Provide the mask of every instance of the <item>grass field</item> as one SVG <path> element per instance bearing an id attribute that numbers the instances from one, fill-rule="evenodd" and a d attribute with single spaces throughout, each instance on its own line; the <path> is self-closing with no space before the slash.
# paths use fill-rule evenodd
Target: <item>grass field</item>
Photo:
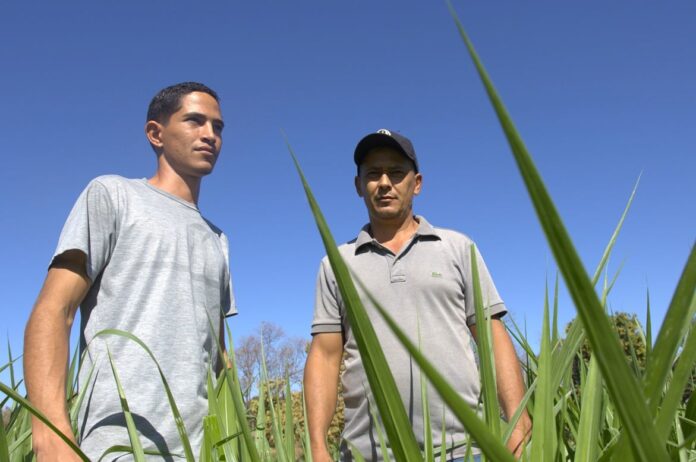
<path id="1" fill-rule="evenodd" d="M 451 12 L 499 120 L 564 281 L 577 310 L 577 319 L 562 340 L 555 324 L 557 304 L 554 297 L 547 298 L 540 346 L 529 345 L 523 333 L 513 327 L 512 333 L 526 354 L 528 389 L 524 402 L 534 422 L 533 432 L 521 460 L 534 461 L 696 461 L 696 398 L 685 399 L 685 390 L 693 385 L 693 372 L 696 361 L 696 332 L 694 328 L 696 273 L 696 251 L 693 247 L 659 331 L 653 334 L 647 305 L 645 368 L 641 368 L 624 353 L 604 307 L 614 279 L 605 279 L 598 290 L 597 285 L 631 202 L 627 206 L 597 268 L 591 275 L 585 270 L 532 159 L 455 13 Z M 282 385 L 262 381 L 254 415 L 250 415 L 242 397 L 235 365 L 218 377 L 208 376 L 209 414 L 204 421 L 204 446 L 200 455 L 189 450 L 181 455 L 188 460 L 269 461 L 310 460 L 301 395 L 293 394 L 287 382 Z M 290 148 L 325 247 L 338 281 L 383 426 L 384 442 L 398 461 L 444 460 L 439 440 L 422 448 L 418 446 L 376 335 L 318 205 Z M 420 352 L 416 340 L 407 338 L 394 320 L 376 304 L 379 311 L 419 366 L 431 393 L 439 393 L 471 435 L 471 440 L 489 461 L 514 461 L 504 445 L 519 411 L 508 424 L 499 418 L 494 374 L 482 374 L 483 419 L 469 407 Z M 14 356 L 1 369 L 10 371 L 10 383 L 0 383 L 0 406 L 10 408 L 9 423 L 0 427 L 0 462 L 32 459 L 30 414 L 41 416 L 17 391 L 22 381 L 13 374 Z M 112 448 L 113 453 L 132 451 L 137 461 L 146 456 L 126 407 L 131 446 Z M 77 365 L 74 359 L 70 370 L 69 407 L 73 420 L 83 396 L 73 387 Z M 578 361 L 579 385 L 573 381 L 573 364 L 585 339 L 593 352 L 589 362 Z M 480 334 L 479 355 L 481 369 L 492 368 L 492 350 Z M 102 335 L 121 335 L 140 342 L 126 332 L 108 331 Z M 185 447 L 190 447 L 184 427 L 179 432 Z M 173 414 L 177 416 L 176 402 L 168 395 Z M 480 316 L 479 327 L 488 323 Z M 477 313 L 484 308 L 478 299 Z M 229 345 L 234 344 L 228 330 Z"/>

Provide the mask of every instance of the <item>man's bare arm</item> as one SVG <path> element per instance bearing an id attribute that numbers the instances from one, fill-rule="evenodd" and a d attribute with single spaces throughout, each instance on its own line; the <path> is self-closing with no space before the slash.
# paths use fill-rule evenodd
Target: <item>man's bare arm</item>
<path id="1" fill-rule="evenodd" d="M 313 336 L 304 371 L 304 391 L 306 400 L 312 456 L 314 462 L 322 462 L 331 460 L 326 443 L 327 433 L 336 408 L 339 373 L 343 350 L 342 333 L 320 333 Z"/>
<path id="2" fill-rule="evenodd" d="M 525 393 L 525 388 L 518 359 L 512 342 L 503 322 L 494 318 L 491 322 L 491 333 L 494 352 L 498 397 L 506 417 L 510 419 L 517 410 Z M 523 443 L 529 438 L 531 430 L 531 421 L 526 409 L 522 414 L 506 446 L 519 458 L 521 454 Z M 476 339 L 476 325 L 469 326 L 472 333 Z"/>
<path id="3" fill-rule="evenodd" d="M 91 283 L 85 272 L 85 255 L 81 251 L 71 250 L 57 257 L 49 270 L 26 327 L 25 334 L 23 367 L 29 401 L 38 409 L 61 431 L 75 440 L 70 424 L 66 404 L 66 386 L 69 351 L 69 337 L 76 310 L 89 289 Z M 32 435 L 34 450 L 39 461 L 66 460 L 79 460 L 72 450 L 55 433 L 36 418 L 32 418 Z"/>

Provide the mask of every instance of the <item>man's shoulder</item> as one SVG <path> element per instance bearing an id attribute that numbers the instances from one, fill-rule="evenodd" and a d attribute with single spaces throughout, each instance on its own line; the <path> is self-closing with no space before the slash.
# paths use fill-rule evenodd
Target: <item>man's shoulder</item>
<path id="1" fill-rule="evenodd" d="M 131 188 L 138 184 L 142 183 L 143 179 L 131 179 L 113 174 L 108 174 L 106 175 L 101 175 L 96 177 L 89 182 L 86 189 L 97 189 L 95 188 L 103 189 L 109 192 L 115 192 L 127 188 Z"/>
<path id="2" fill-rule="evenodd" d="M 357 239 L 353 239 L 337 246 L 339 252 L 344 259 L 355 254 L 356 243 Z M 328 255 L 324 255 L 322 259 L 322 264 L 329 265 L 329 260 Z"/>
<path id="3" fill-rule="evenodd" d="M 429 224 L 432 230 L 433 234 L 439 237 L 442 241 L 447 243 L 451 243 L 455 245 L 469 245 L 474 243 L 473 239 L 472 239 L 466 234 L 462 232 L 449 228 L 444 227 L 436 226 Z"/>
<path id="4" fill-rule="evenodd" d="M 108 175 L 100 175 L 88 183 L 91 184 L 98 184 L 103 186 L 106 188 L 114 188 L 126 186 L 131 186 L 138 183 L 142 183 L 143 179 L 127 178 L 123 177 L 120 175 L 114 175 L 110 174 Z"/>
<path id="5" fill-rule="evenodd" d="M 436 232 L 440 238 L 444 240 L 449 241 L 460 243 L 470 244 L 474 242 L 468 235 L 460 231 L 449 228 L 437 227 L 433 227 Z"/>

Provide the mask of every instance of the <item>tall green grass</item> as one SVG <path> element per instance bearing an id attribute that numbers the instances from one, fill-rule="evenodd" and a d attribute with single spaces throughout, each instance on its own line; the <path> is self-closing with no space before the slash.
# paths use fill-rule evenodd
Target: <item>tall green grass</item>
<path id="1" fill-rule="evenodd" d="M 626 358 L 606 312 L 606 301 L 615 280 L 606 277 L 599 295 L 595 289 L 635 194 L 635 187 L 592 277 L 586 272 L 536 167 L 452 6 L 450 11 L 496 113 L 560 271 L 579 314 L 563 338 L 557 331 L 558 282 L 555 286 L 552 304 L 545 293 L 541 347 L 530 346 L 523 331 L 513 324 L 509 331 L 527 356 L 524 364 L 528 388 L 521 406 L 508 422 L 502 421 L 496 399 L 492 350 L 481 296 L 476 296 L 484 419 L 471 409 L 418 349 L 419 339 L 408 338 L 371 293 L 367 296 L 421 369 L 425 409 L 429 394 L 438 393 L 469 432 L 471 440 L 459 442 L 470 454 L 474 443 L 489 461 L 513 461 L 504 444 L 524 407 L 528 410 L 535 424 L 521 460 L 540 461 L 683 461 L 696 460 L 696 398 L 684 399 L 684 389 L 693 386 L 696 357 L 696 335 L 694 328 L 696 273 L 696 248 L 692 249 L 673 298 L 653 344 L 650 304 L 646 303 L 646 371 L 641 371 L 633 357 Z M 201 454 L 193 454 L 177 405 L 154 355 L 140 340 L 125 332 L 105 331 L 100 336 L 119 335 L 139 344 L 151 357 L 160 374 L 184 450 L 181 460 L 230 461 L 311 460 L 305 412 L 296 417 L 295 406 L 304 410 L 304 397 L 283 384 L 262 380 L 253 414 L 243 401 L 235 360 L 233 339 L 227 327 L 230 365 L 218 376 L 211 371 L 207 379 L 209 414 L 203 421 L 204 435 Z M 339 254 L 327 224 L 292 149 L 288 146 L 346 305 L 349 319 L 364 363 L 376 409 L 385 429 L 380 443 L 391 450 L 396 460 L 445 460 L 444 442 L 427 439 L 426 447 L 419 447 L 369 318 L 355 289 L 361 280 L 350 273 Z M 32 460 L 30 416 L 36 416 L 62 437 L 84 461 L 88 458 L 20 394 L 21 382 L 14 373 L 15 359 L 10 350 L 8 362 L 0 368 L 9 372 L 10 384 L 0 383 L 0 408 L 10 407 L 8 425 L 0 425 L 0 462 Z M 79 358 L 74 354 L 69 371 L 67 405 L 75 432 L 77 411 L 84 396 L 75 387 Z M 150 452 L 141 446 L 136 428 L 129 424 L 130 446 L 114 446 L 104 454 L 131 453 L 137 461 Z M 586 339 L 593 353 L 589 363 L 574 361 Z M 127 391 L 118 387 L 124 414 L 128 416 Z M 579 366 L 580 384 L 573 383 L 573 362 Z M 427 420 L 427 426 L 437 428 L 440 423 Z"/>

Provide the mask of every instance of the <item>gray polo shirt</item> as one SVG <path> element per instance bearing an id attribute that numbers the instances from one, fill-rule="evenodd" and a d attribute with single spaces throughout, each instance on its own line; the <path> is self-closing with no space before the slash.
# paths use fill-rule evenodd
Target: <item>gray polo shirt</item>
<path id="1" fill-rule="evenodd" d="M 472 240 L 461 233 L 431 226 L 424 218 L 418 216 L 419 226 L 413 237 L 396 255 L 371 237 L 368 224 L 363 228 L 356 239 L 340 246 L 339 250 L 346 263 L 367 289 L 396 320 L 414 342 L 418 343 L 418 329 L 420 325 L 422 351 L 456 389 L 472 408 L 478 408 L 480 381 L 468 326 L 475 323 L 470 257 Z M 345 426 L 343 438 L 351 442 L 367 460 L 381 460 L 378 437 L 369 410 L 368 392 L 369 386 L 335 278 L 327 257 L 323 258 L 319 270 L 312 333 L 342 332 L 344 336 L 345 370 L 342 377 L 345 406 Z M 423 445 L 423 423 L 420 393 L 420 371 L 409 355 L 376 312 L 361 288 L 357 287 L 391 368 L 417 438 Z M 444 405 L 436 392 L 429 388 L 429 402 L 434 442 L 441 441 L 441 424 L 444 411 L 448 445 L 467 439 L 464 428 Z M 483 260 L 477 251 L 477 260 L 484 302 L 489 314 L 503 315 L 506 310 Z M 343 459 L 349 459 L 348 451 L 343 447 Z"/>

